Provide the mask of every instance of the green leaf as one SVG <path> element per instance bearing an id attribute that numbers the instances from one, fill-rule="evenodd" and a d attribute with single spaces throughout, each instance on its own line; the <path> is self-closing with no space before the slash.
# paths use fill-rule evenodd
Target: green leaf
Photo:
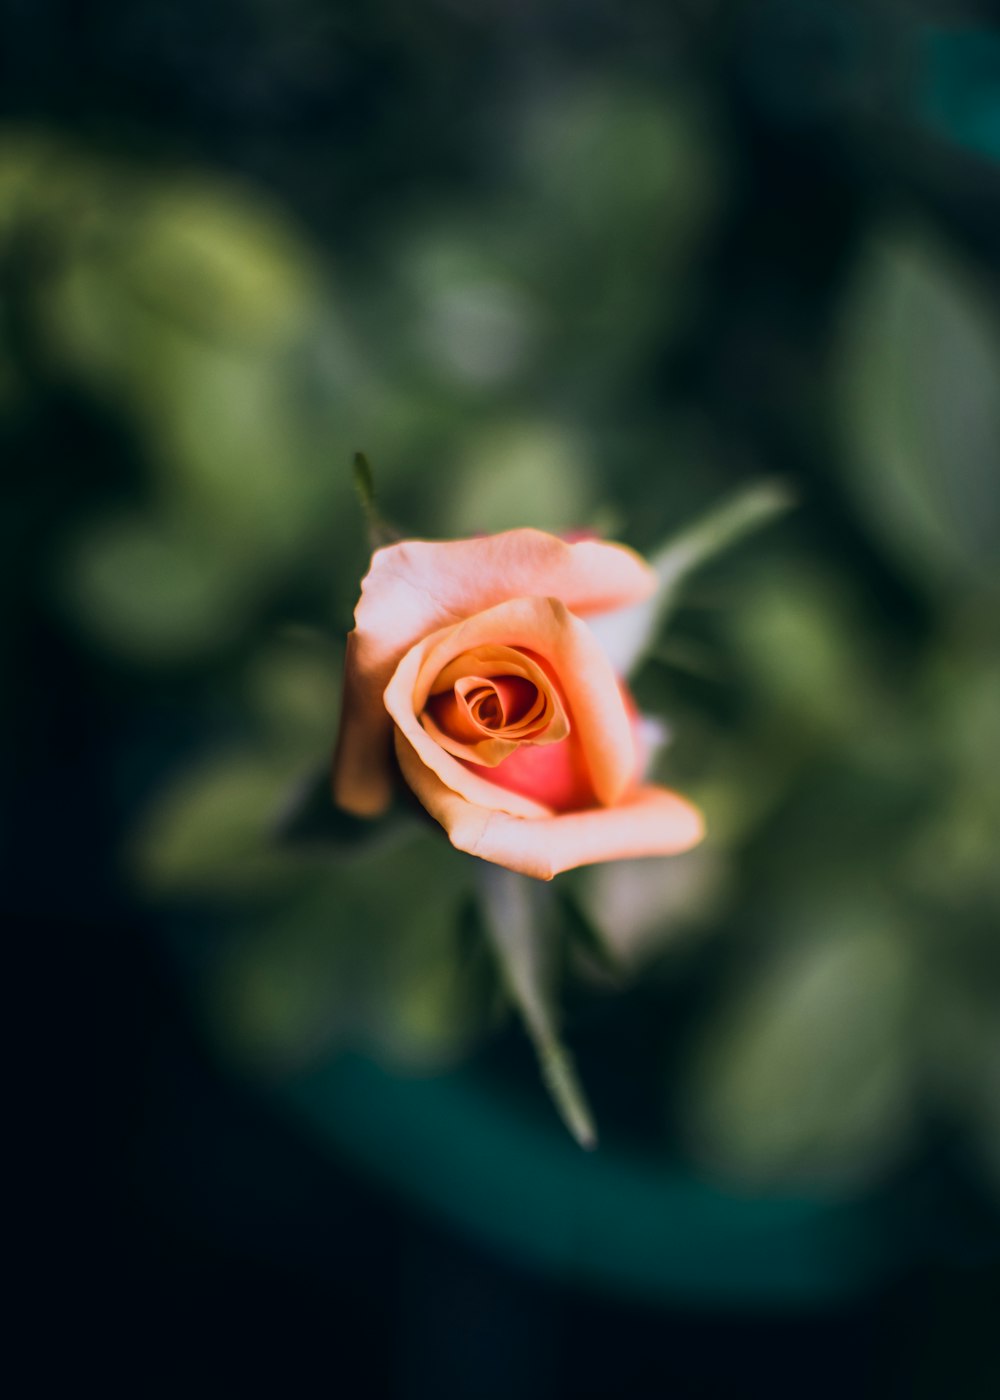
<path id="1" fill-rule="evenodd" d="M 193 533 L 164 520 L 124 515 L 95 524 L 75 540 L 60 563 L 57 585 L 63 602 L 102 643 L 143 663 L 166 666 L 206 655 L 228 644 L 244 623 L 249 598 L 241 580 L 228 568 L 226 558 Z"/>
<path id="2" fill-rule="evenodd" d="M 702 1031 L 687 1106 L 687 1123 L 697 1152 L 716 1167 L 750 1183 L 818 1183 L 843 1190 L 867 1182 L 889 1167 L 906 1146 L 912 1132 L 915 1107 L 911 1021 L 913 971 L 905 930 L 893 927 L 889 911 L 880 916 L 866 900 L 832 911 L 818 910 L 811 925 L 793 945 L 778 948 L 763 966 L 746 977 Z"/>
<path id="3" fill-rule="evenodd" d="M 795 499 L 790 489 L 780 481 L 763 481 L 751 485 L 682 531 L 658 550 L 650 561 L 658 576 L 659 586 L 652 598 L 638 605 L 589 620 L 619 673 L 626 676 L 634 672 L 655 641 L 678 601 L 681 591 L 691 574 L 750 533 L 769 523 L 793 507 Z"/>
<path id="4" fill-rule="evenodd" d="M 350 859 L 322 866 L 304 864 L 280 900 L 257 900 L 220 948 L 208 951 L 203 984 L 204 1004 L 224 1053 L 250 1068 L 273 1074 L 308 1064 L 334 1048 L 349 1045 L 411 1073 L 436 1070 L 456 1062 L 497 1018 L 497 972 L 481 933 L 475 946 L 462 924 L 471 899 L 471 862 L 452 849 L 439 833 L 428 829 L 403 848 L 368 844 L 352 853 Z"/>
<path id="5" fill-rule="evenodd" d="M 996 581 L 1000 551 L 1000 501 L 995 488 L 1000 449 L 1000 326 L 991 312 L 991 300 L 968 267 L 928 239 L 907 235 L 882 238 L 868 249 L 847 300 L 837 362 L 848 486 L 873 527 L 905 566 L 921 582 L 960 588 L 977 579 Z"/>
<path id="6" fill-rule="evenodd" d="M 229 897 L 255 895 L 301 878 L 296 863 L 268 837 L 269 827 L 288 783 L 288 767 L 281 757 L 248 751 L 220 754 L 197 769 L 181 773 L 157 798 L 141 822 L 132 842 L 132 866 L 145 887 L 162 896 L 221 895 Z"/>
<path id="7" fill-rule="evenodd" d="M 284 752 L 243 750 L 219 755 L 200 767 L 183 773 L 157 797 L 142 821 L 131 845 L 135 872 L 146 886 L 160 894 L 250 896 L 275 888 L 294 888 L 305 872 L 341 854 L 388 850 L 421 830 L 417 818 L 397 808 L 378 820 L 362 820 L 341 811 L 332 802 L 327 769 L 298 780 L 289 794 L 289 777 L 296 769 Z"/>
<path id="8" fill-rule="evenodd" d="M 447 522 L 451 533 L 462 536 L 482 531 L 492 533 L 529 524 L 558 534 L 570 524 L 592 521 L 595 510 L 594 480 L 584 442 L 563 426 L 550 420 L 514 417 L 506 404 L 502 415 L 488 420 L 480 431 L 469 438 L 458 459 L 454 482 L 450 484 Z"/>
<path id="9" fill-rule="evenodd" d="M 552 923 L 551 893 L 539 883 L 494 865 L 483 865 L 480 884 L 485 925 L 509 994 L 518 1008 L 536 1052 L 544 1082 L 565 1125 L 580 1146 L 589 1149 L 596 1146 L 597 1137 L 592 1115 L 569 1053 L 558 1035 L 558 1016 L 553 997 L 557 944 Z"/>

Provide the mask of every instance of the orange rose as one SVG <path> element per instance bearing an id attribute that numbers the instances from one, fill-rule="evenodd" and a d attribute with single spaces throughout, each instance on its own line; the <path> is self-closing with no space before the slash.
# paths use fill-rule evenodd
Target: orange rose
<path id="1" fill-rule="evenodd" d="M 695 845 L 704 833 L 700 813 L 680 796 L 642 781 L 643 757 L 637 708 L 587 620 L 641 602 L 656 590 L 656 574 L 640 557 L 625 547 L 589 539 L 571 543 L 530 528 L 489 537 L 445 542 L 408 541 L 375 551 L 347 642 L 343 710 L 333 770 L 334 799 L 356 815 L 376 816 L 391 803 L 397 771 L 458 849 L 541 880 L 577 866 L 620 858 L 676 854 Z"/>

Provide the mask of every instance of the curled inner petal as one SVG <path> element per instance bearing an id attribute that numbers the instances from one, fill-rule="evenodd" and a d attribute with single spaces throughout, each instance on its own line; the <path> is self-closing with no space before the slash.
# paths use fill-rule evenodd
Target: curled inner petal
<path id="1" fill-rule="evenodd" d="M 470 677 L 456 683 L 455 694 L 464 701 L 475 722 L 488 729 L 495 730 L 523 727 L 537 720 L 545 706 L 545 694 L 530 680 L 515 675 L 505 675 L 489 678 Z"/>
<path id="2" fill-rule="evenodd" d="M 550 676 L 536 658 L 520 648 L 496 645 L 486 645 L 465 651 L 450 661 L 432 681 L 421 719 L 422 726 L 447 752 L 464 761 L 492 768 L 524 744 L 554 744 L 565 738 L 570 731 L 565 707 Z"/>
<path id="3" fill-rule="evenodd" d="M 552 635 L 553 610 L 537 608 L 529 619 L 523 599 L 548 597 L 584 620 L 643 601 L 657 589 L 657 574 L 633 552 L 621 546 L 590 539 L 572 543 L 533 529 L 516 529 L 492 537 L 440 542 L 407 540 L 375 551 L 355 614 L 356 627 L 348 637 L 342 718 L 334 762 L 333 785 L 336 803 L 358 815 L 373 816 L 390 806 L 394 785 L 391 735 L 393 723 L 410 724 L 387 712 L 382 700 L 407 655 L 413 656 L 403 673 L 409 681 L 429 649 L 429 640 L 461 634 L 460 650 L 475 641 L 491 640 L 526 646 L 554 661 L 582 651 L 578 638 L 563 648 Z M 621 765 L 611 742 L 595 757 L 602 801 L 619 801 Z M 516 620 L 515 631 L 483 638 L 476 618 Z M 589 732 L 589 715 L 573 704 L 574 722 Z M 392 689 L 393 705 L 401 710 L 405 702 L 399 685 Z M 416 713 L 423 708 L 427 693 L 417 698 Z M 509 603 L 522 599 L 510 614 Z"/>
<path id="4" fill-rule="evenodd" d="M 582 811 L 594 806 L 596 801 L 578 729 L 561 742 L 541 747 L 530 744 L 520 746 L 487 774 L 494 784 L 544 803 L 556 813 Z M 644 766 L 647 743 L 643 734 L 643 720 L 627 687 L 620 682 L 621 699 L 630 721 L 636 753 L 636 781 Z"/>
<path id="5" fill-rule="evenodd" d="M 452 791 L 469 802 L 522 818 L 548 817 L 556 810 L 541 794 L 529 796 L 520 783 L 502 784 L 484 776 L 484 769 L 495 775 L 505 755 L 538 756 L 565 747 L 556 736 L 567 736 L 574 768 L 586 782 L 586 805 L 612 806 L 622 801 L 638 779 L 638 755 L 628 711 L 611 664 L 589 628 L 554 597 L 530 596 L 512 599 L 433 634 L 411 648 L 400 661 L 384 693 L 385 709 L 416 756 Z M 465 677 L 519 674 L 533 680 L 552 706 L 552 720 L 544 729 L 512 736 L 480 726 L 474 729 L 469 714 L 469 731 L 464 743 L 461 730 L 445 735 L 430 709 L 433 696 L 454 692 L 456 683 Z M 584 792 L 559 795 L 575 807 L 584 803 Z M 526 716 L 517 722 L 535 726 Z"/>

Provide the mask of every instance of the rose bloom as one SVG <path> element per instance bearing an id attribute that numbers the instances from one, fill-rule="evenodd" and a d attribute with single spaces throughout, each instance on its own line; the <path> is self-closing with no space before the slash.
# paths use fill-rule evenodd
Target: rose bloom
<path id="1" fill-rule="evenodd" d="M 443 542 L 407 541 L 376 550 L 361 592 L 346 650 L 343 707 L 333 770 L 333 795 L 338 805 L 359 816 L 376 816 L 390 806 L 399 774 L 458 849 L 535 878 L 550 879 L 561 871 L 598 861 L 680 853 L 699 842 L 704 828 L 698 811 L 676 793 L 644 782 L 643 726 L 634 702 L 589 621 L 642 602 L 656 590 L 656 573 L 627 547 L 591 539 L 572 542 L 532 529 L 519 529 L 488 537 Z"/>

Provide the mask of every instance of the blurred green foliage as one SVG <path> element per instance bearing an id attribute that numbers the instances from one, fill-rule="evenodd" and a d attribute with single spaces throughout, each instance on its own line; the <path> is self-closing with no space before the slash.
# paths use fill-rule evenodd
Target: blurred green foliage
<path id="1" fill-rule="evenodd" d="M 708 78 L 627 81 L 592 63 L 543 83 L 511 82 L 474 180 L 401 188 L 390 215 L 377 203 L 341 214 L 357 231 L 337 252 L 265 184 L 182 159 L 148 163 L 50 131 L 10 125 L 0 132 L 0 401 L 13 438 L 49 400 L 69 392 L 125 443 L 126 469 L 101 477 L 48 547 L 45 584 L 62 616 L 109 665 L 157 690 L 183 675 L 197 697 L 200 740 L 174 754 L 137 822 L 126 857 L 135 882 L 172 930 L 221 1053 L 265 1076 L 283 1075 L 348 1045 L 399 1067 L 433 1068 L 465 1056 L 496 1026 L 505 997 L 470 912 L 472 867 L 412 812 L 371 841 L 285 843 L 277 834 L 291 792 L 325 764 L 336 725 L 341 648 L 367 552 L 349 464 L 359 448 L 374 462 L 383 511 L 406 533 L 452 535 L 524 525 L 600 528 L 649 551 L 709 503 L 762 470 L 793 471 L 804 494 L 801 514 L 701 577 L 646 660 L 636 693 L 672 731 L 658 774 L 704 804 L 711 838 L 689 857 L 576 872 L 559 883 L 587 931 L 566 964 L 614 1035 L 614 994 L 630 978 L 651 989 L 688 974 L 698 989 L 696 1023 L 661 1028 L 673 1069 L 649 1115 L 668 1124 L 669 1146 L 733 1182 L 849 1193 L 896 1170 L 942 1120 L 1000 1190 L 1000 784 L 1000 486 L 1000 313 L 995 269 L 903 178 L 883 196 L 865 183 L 842 227 L 818 195 L 809 230 L 794 230 L 804 205 L 747 212 L 752 153 Z M 838 121 L 862 150 L 854 70 L 814 108 L 788 88 L 796 123 Z M 839 154 L 823 178 L 846 181 Z"/>
<path id="2" fill-rule="evenodd" d="M 856 286 L 844 311 L 845 343 L 841 353 L 845 403 L 843 427 L 850 480 L 874 527 L 921 582 L 930 574 L 937 581 L 962 587 L 969 572 L 990 575 L 995 586 L 1000 570 L 1000 500 L 995 471 L 1000 454 L 1000 398 L 996 391 L 1000 360 L 1000 321 L 987 291 L 972 272 L 956 264 L 953 256 L 916 232 L 894 235 L 889 231 L 863 252 Z"/>

